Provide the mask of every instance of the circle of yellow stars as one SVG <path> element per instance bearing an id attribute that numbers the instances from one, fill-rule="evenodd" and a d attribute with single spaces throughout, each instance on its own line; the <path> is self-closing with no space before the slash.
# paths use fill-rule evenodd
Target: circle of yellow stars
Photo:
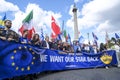
<path id="1" fill-rule="evenodd" d="M 14 61 L 15 57 L 13 56 L 15 55 L 13 55 L 9 58 L 13 60 L 13 63 L 12 61 L 11 66 L 15 67 L 16 72 L 18 70 L 24 71 L 27 70 L 29 71 L 31 69 L 29 64 L 27 67 L 22 67 L 22 68 L 16 65 Z M 32 51 L 32 48 L 28 48 L 27 46 L 22 47 L 20 46 L 19 45 L 18 50 L 21 50 L 22 48 L 27 49 L 32 53 L 32 55 L 34 55 L 36 53 Z M 31 65 L 34 65 L 34 61 L 33 60 L 37 59 L 35 58 L 37 57 L 33 56 L 32 59 Z M 16 54 L 17 52 L 16 48 L 14 51 L 13 49 L 13 53 Z"/>

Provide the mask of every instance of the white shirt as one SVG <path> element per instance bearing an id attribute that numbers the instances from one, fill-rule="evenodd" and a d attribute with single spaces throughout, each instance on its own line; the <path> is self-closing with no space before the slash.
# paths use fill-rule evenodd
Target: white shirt
<path id="1" fill-rule="evenodd" d="M 46 40 L 46 45 L 47 49 L 49 49 L 49 45 L 47 41 Z"/>

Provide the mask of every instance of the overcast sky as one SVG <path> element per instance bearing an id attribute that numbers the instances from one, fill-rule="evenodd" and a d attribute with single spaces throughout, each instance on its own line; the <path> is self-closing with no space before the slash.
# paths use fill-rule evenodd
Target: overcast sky
<path id="1" fill-rule="evenodd" d="M 36 32 L 40 34 L 40 30 L 42 26 L 44 33 L 50 35 L 51 33 L 51 15 L 53 15 L 57 22 L 60 27 L 62 28 L 62 24 L 64 19 L 64 27 L 70 35 L 73 40 L 73 15 L 72 11 L 73 5 L 75 2 L 78 9 L 77 16 L 78 14 L 78 26 L 80 34 L 81 35 L 83 35 L 86 40 L 87 38 L 87 33 L 90 33 L 90 39 L 92 42 L 93 38 L 91 33 L 93 32 L 97 35 L 99 39 L 98 42 L 105 42 L 105 32 L 107 31 L 110 37 L 114 37 L 114 34 L 115 32 L 119 34 L 120 36 L 120 0 L 18 0 L 0 0 L 0 20 L 4 15 L 6 12 L 7 18 L 13 21 L 13 25 L 12 29 L 18 32 L 18 30 L 21 26 L 22 25 L 22 21 L 31 10 L 33 10 L 33 24 L 35 28 Z"/>

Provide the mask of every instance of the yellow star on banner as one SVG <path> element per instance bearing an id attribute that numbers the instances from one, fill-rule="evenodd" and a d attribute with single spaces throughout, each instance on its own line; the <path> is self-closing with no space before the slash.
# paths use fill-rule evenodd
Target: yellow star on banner
<path id="1" fill-rule="evenodd" d="M 21 45 L 20 47 L 19 45 L 19 49 L 22 49 Z"/>
<path id="2" fill-rule="evenodd" d="M 12 66 L 15 66 L 15 64 L 16 63 L 12 62 Z"/>
<path id="3" fill-rule="evenodd" d="M 29 48 L 30 52 L 32 49 L 33 48 Z"/>
<path id="4" fill-rule="evenodd" d="M 32 54 L 35 54 L 33 51 Z"/>
<path id="5" fill-rule="evenodd" d="M 36 59 L 34 56 L 33 59 Z"/>
<path id="6" fill-rule="evenodd" d="M 24 71 L 24 68 L 21 68 L 21 71 Z"/>
<path id="7" fill-rule="evenodd" d="M 16 53 L 18 51 L 15 50 L 12 52 Z"/>
<path id="8" fill-rule="evenodd" d="M 20 69 L 18 68 L 20 67 L 16 67 L 16 70 Z"/>
<path id="9" fill-rule="evenodd" d="M 24 48 L 27 48 L 27 46 L 24 46 Z"/>
<path id="10" fill-rule="evenodd" d="M 27 68 L 28 72 L 30 70 L 30 66 L 28 66 Z"/>
<path id="11" fill-rule="evenodd" d="M 30 63 L 33 65 L 34 63 L 35 62 Z"/>
<path id="12" fill-rule="evenodd" d="M 14 56 L 11 56 L 11 59 L 14 59 Z"/>

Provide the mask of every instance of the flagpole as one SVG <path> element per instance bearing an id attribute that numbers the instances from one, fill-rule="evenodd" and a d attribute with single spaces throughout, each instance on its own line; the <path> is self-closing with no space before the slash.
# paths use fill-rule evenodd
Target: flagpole
<path id="1" fill-rule="evenodd" d="M 62 36 L 62 40 L 63 42 L 65 38 L 64 37 L 64 21 L 63 19 L 62 26 L 62 31 L 61 29 Z"/>
<path id="2" fill-rule="evenodd" d="M 87 33 L 88 39 L 88 45 L 89 43 L 89 33 Z"/>
<path id="3" fill-rule="evenodd" d="M 108 35 L 106 30 L 106 36 L 105 34 L 106 38 L 105 41 L 106 39 L 106 44 L 108 47 Z"/>
<path id="4" fill-rule="evenodd" d="M 64 21 L 63 19 L 62 26 L 62 31 L 63 33 L 64 25 Z"/>
<path id="5" fill-rule="evenodd" d="M 22 35 L 22 33 L 20 33 L 19 29 L 17 30 L 19 35 Z M 22 21 L 19 25 L 19 27 L 22 26 Z M 21 13 L 20 16 L 23 16 L 23 13 Z"/>

